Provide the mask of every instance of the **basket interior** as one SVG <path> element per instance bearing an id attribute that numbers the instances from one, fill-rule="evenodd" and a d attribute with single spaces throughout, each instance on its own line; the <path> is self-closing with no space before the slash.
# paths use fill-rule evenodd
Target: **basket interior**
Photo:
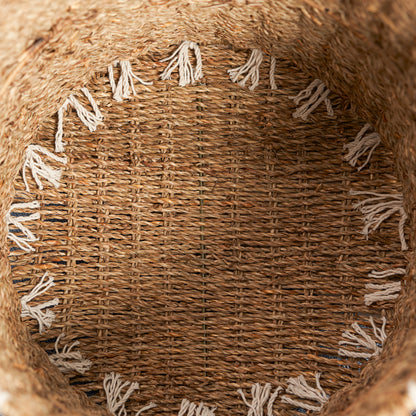
<path id="1" fill-rule="evenodd" d="M 391 318 L 393 301 L 364 306 L 369 271 L 406 267 L 406 258 L 400 248 L 396 216 L 391 217 L 366 239 L 362 234 L 362 214 L 352 207 L 358 198 L 349 194 L 353 190 L 391 194 L 403 192 L 394 174 L 392 152 L 380 144 L 367 167 L 360 171 L 344 162 L 343 145 L 353 139 L 365 122 L 350 109 L 348 98 L 330 94 L 335 117 L 328 116 L 324 105 L 319 106 L 306 121 L 291 118 L 296 106 L 291 98 L 314 80 L 287 60 L 278 59 L 276 74 L 277 90 L 269 89 L 269 61 L 266 56 L 260 70 L 260 84 L 253 92 L 231 82 L 226 70 L 244 64 L 250 52 L 211 42 L 202 46 L 205 78 L 191 86 L 179 87 L 176 73 L 169 82 L 158 79 L 165 65 L 158 62 L 176 49 L 174 44 L 131 58 L 134 74 L 154 82 L 153 86 L 136 85 L 137 96 L 119 103 L 114 101 L 106 72 L 96 73 L 87 85 L 104 115 L 104 124 L 91 134 L 72 110 L 65 115 L 64 128 L 68 164 L 64 168 L 60 189 L 47 186 L 40 191 L 30 176 L 30 192 L 26 191 L 20 176 L 15 182 L 16 200 L 39 199 L 41 218 L 28 225 L 40 240 L 34 243 L 35 253 L 21 255 L 12 247 L 10 259 L 15 286 L 21 295 L 33 288 L 46 270 L 54 276 L 56 285 L 38 301 L 60 298 L 52 328 L 38 335 L 36 320 L 25 321 L 37 342 L 50 353 L 56 337 L 65 332 L 65 342 L 80 340 L 79 348 L 94 364 L 84 375 L 68 374 L 72 384 L 89 395 L 94 402 L 106 405 L 102 384 L 105 373 L 113 372 L 140 383 L 140 392 L 129 399 L 128 410 L 134 412 L 151 400 L 159 405 L 147 414 L 176 414 L 183 398 L 216 406 L 216 415 L 247 413 L 247 408 L 236 390 L 243 389 L 247 394 L 254 382 L 286 387 L 288 378 L 303 374 L 309 382 L 321 371 L 321 384 L 329 396 L 358 377 L 367 360 L 338 357 L 339 340 L 355 321 L 367 329 L 369 315 L 379 324 L 383 316 Z M 51 116 L 42 122 L 36 143 L 53 150 L 56 118 Z M 276 414 L 295 414 L 303 409 L 276 401 Z"/>

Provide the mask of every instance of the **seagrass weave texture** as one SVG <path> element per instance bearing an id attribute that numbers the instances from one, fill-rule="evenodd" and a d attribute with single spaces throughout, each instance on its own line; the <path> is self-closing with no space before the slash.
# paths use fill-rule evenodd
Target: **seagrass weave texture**
<path id="1" fill-rule="evenodd" d="M 217 45 L 203 45 L 205 78 L 199 83 L 181 89 L 176 80 L 158 81 L 163 50 L 133 61 L 133 71 L 145 80 L 155 80 L 154 86 L 137 86 L 138 96 L 120 103 L 113 101 L 107 73 L 98 73 L 87 86 L 101 107 L 106 122 L 93 134 L 83 127 L 73 110 L 65 119 L 66 156 L 70 158 L 59 189 L 49 188 L 26 193 L 21 179 L 16 184 L 16 198 L 34 197 L 41 201 L 41 220 L 31 225 L 41 241 L 33 243 L 36 253 L 13 257 L 13 277 L 20 292 L 27 292 L 45 270 L 54 276 L 56 285 L 42 299 L 58 296 L 61 304 L 54 308 L 57 318 L 49 331 L 34 336 L 46 350 L 52 350 L 51 340 L 62 332 L 81 342 L 82 351 L 94 364 L 84 375 L 70 378 L 77 387 L 92 395 L 94 401 L 105 404 L 102 380 L 111 370 L 140 383 L 140 393 L 130 399 L 128 408 L 134 410 L 152 400 L 159 405 L 147 414 L 175 414 L 183 397 L 217 406 L 216 415 L 245 414 L 246 408 L 236 390 L 258 382 L 285 386 L 288 378 L 304 374 L 312 380 L 316 371 L 322 372 L 322 384 L 329 395 L 356 377 L 364 363 L 336 356 L 342 332 L 357 320 L 365 325 L 367 316 L 391 315 L 392 302 L 365 307 L 363 300 L 368 273 L 374 268 L 389 268 L 405 266 L 394 217 L 367 241 L 358 233 L 362 226 L 361 216 L 353 209 L 350 189 L 393 193 L 402 190 L 394 176 L 390 153 L 382 146 L 363 173 L 343 162 L 343 146 L 361 126 L 340 96 L 330 95 L 337 117 L 328 117 L 324 106 L 318 108 L 307 122 L 291 118 L 296 105 L 288 99 L 311 80 L 287 61 L 279 61 L 277 75 L 278 90 L 269 90 L 267 61 L 260 69 L 261 84 L 253 93 L 230 82 L 225 71 L 244 62 L 247 52 Z M 52 149 L 56 119 L 51 118 L 43 124 L 39 136 L 41 145 Z M 280 414 L 294 414 L 293 405 L 275 403 Z M 36 333 L 36 320 L 26 320 Z"/>
<path id="2" fill-rule="evenodd" d="M 145 414 L 177 414 L 181 405 L 203 401 L 219 415 L 263 413 L 246 405 L 238 390 L 250 401 L 250 388 L 255 382 L 285 388 L 274 399 L 274 415 L 298 413 L 296 387 L 304 382 L 313 387 L 321 374 L 318 401 L 301 400 L 303 408 L 324 404 L 321 415 L 407 415 L 415 406 L 416 359 L 414 237 L 416 181 L 415 103 L 416 91 L 415 3 L 407 0 L 332 1 L 326 0 L 145 0 L 138 2 L 60 0 L 0 1 L 2 13 L 0 47 L 0 353 L 0 412 L 5 415 L 106 415 L 103 378 L 116 371 L 125 380 L 141 384 L 125 405 L 131 415 L 154 400 L 158 406 Z M 29 145 L 41 145 L 53 152 L 59 112 L 72 94 L 86 108 L 93 102 L 80 92 L 85 86 L 104 117 L 97 113 L 90 121 L 91 133 L 70 108 L 65 109 L 63 137 L 67 165 L 48 159 L 49 166 L 64 169 L 58 191 L 48 183 L 40 191 L 27 168 L 28 192 L 20 176 Z M 176 71 L 172 80 L 159 80 L 168 63 L 163 61 L 185 40 L 201 47 L 204 78 L 180 88 Z M 367 240 L 361 235 L 364 215 L 353 207 L 367 208 L 364 194 L 350 195 L 350 190 L 395 195 L 394 212 Z M 367 123 L 381 137 L 368 165 L 358 172 L 343 160 L 344 148 Z M 138 96 L 118 101 L 112 96 L 107 69 L 114 61 L 129 61 L 135 74 L 154 85 L 136 85 Z M 398 279 L 402 293 L 396 302 L 369 302 L 369 272 L 403 268 Z M 50 362 L 57 340 L 76 347 L 93 365 L 84 375 L 63 374 Z M 379 343 L 366 339 L 377 357 L 348 359 L 338 351 L 348 332 L 380 329 L 387 318 L 387 337 L 375 331 Z M 56 283 L 35 300 L 50 305 L 45 328 L 20 315 L 29 311 L 26 301 L 47 275 Z M 329 96 L 307 117 L 291 99 L 315 80 Z M 228 71 L 244 64 L 251 55 L 255 61 L 263 55 L 258 86 L 254 75 L 244 88 L 231 82 Z M 35 251 L 22 254 L 10 240 L 11 225 L 34 233 L 39 241 L 28 241 Z M 33 209 L 33 221 L 10 212 L 11 203 Z M 398 237 L 399 214 L 409 219 L 401 243 Z M 275 65 L 275 90 L 268 73 L 271 61 Z M 392 286 L 392 280 L 384 277 L 375 283 Z M 405 242 L 411 249 L 402 253 Z"/>

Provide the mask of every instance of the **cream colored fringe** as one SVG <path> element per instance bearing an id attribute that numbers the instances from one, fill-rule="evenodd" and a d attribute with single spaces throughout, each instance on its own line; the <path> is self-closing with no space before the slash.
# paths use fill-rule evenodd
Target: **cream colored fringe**
<path id="1" fill-rule="evenodd" d="M 26 151 L 24 165 L 23 163 L 22 172 L 23 180 L 27 191 L 30 190 L 26 175 L 26 169 L 29 168 L 34 179 L 40 190 L 42 190 L 43 186 L 40 178 L 43 178 L 50 182 L 55 188 L 58 188 L 60 184 L 60 180 L 62 172 L 61 169 L 54 169 L 45 164 L 40 154 L 42 154 L 60 163 L 65 164 L 67 163 L 67 157 L 59 157 L 45 148 L 39 145 L 29 145 Z"/>
<path id="2" fill-rule="evenodd" d="M 249 90 L 253 91 L 259 83 L 259 69 L 261 64 L 263 60 L 263 52 L 259 49 L 253 49 L 249 58 L 247 62 L 243 65 L 239 67 L 232 69 L 228 70 L 228 73 L 232 82 L 237 82 L 242 87 L 244 87 L 247 81 L 250 79 L 251 83 Z M 238 80 L 243 74 L 246 74 L 244 78 L 239 81 Z"/>
<path id="3" fill-rule="evenodd" d="M 368 276 L 371 278 L 375 278 L 377 279 L 381 278 L 385 278 L 397 275 L 405 275 L 407 271 L 403 268 L 396 268 L 394 269 L 390 269 L 382 271 L 378 271 L 372 270 L 374 271 L 370 272 Z"/>
<path id="4" fill-rule="evenodd" d="M 148 86 L 153 85 L 153 82 L 147 82 L 136 76 L 133 72 L 132 67 L 129 61 L 123 60 L 125 61 L 116 61 L 108 67 L 108 71 L 109 79 L 113 94 L 113 97 L 116 101 L 121 102 L 125 99 L 128 99 L 130 96 L 130 90 L 135 97 L 137 95 L 135 90 L 134 83 L 134 79 L 135 79 L 142 84 Z M 119 79 L 116 85 L 114 78 L 113 66 L 116 67 L 120 65 L 120 74 Z"/>
<path id="5" fill-rule="evenodd" d="M 311 387 L 306 381 L 303 375 L 301 375 L 295 378 L 288 378 L 288 386 L 286 392 L 297 396 L 302 399 L 306 399 L 311 401 L 315 401 L 319 403 L 319 406 L 315 406 L 305 402 L 297 400 L 295 400 L 288 396 L 283 396 L 281 401 L 288 404 L 308 410 L 313 411 L 320 411 L 325 403 L 328 399 L 327 395 L 320 385 L 320 373 L 316 373 L 315 377 L 316 383 L 316 388 Z"/>
<path id="6" fill-rule="evenodd" d="M 177 416 L 214 416 L 216 408 L 214 407 L 210 408 L 208 407 L 202 402 L 198 405 L 186 399 L 182 399 L 181 406 Z"/>
<path id="7" fill-rule="evenodd" d="M 352 196 L 363 195 L 372 196 L 360 202 L 353 205 L 354 209 L 359 209 L 364 216 L 364 227 L 361 233 L 368 237 L 371 232 L 376 230 L 380 225 L 384 221 L 396 213 L 400 213 L 400 219 L 398 224 L 398 228 L 402 251 L 408 249 L 405 238 L 404 231 L 404 226 L 407 219 L 407 215 L 403 206 L 403 198 L 402 194 L 381 194 L 373 192 L 361 191 L 349 191 Z"/>
<path id="8" fill-rule="evenodd" d="M 337 353 L 341 356 L 345 356 L 355 358 L 362 358 L 367 359 L 379 355 L 387 336 L 385 332 L 386 322 L 386 317 L 382 318 L 382 328 L 377 328 L 372 317 L 370 317 L 369 321 L 372 327 L 374 338 L 371 336 L 356 322 L 351 325 L 355 332 L 355 333 L 347 330 L 341 336 L 346 339 L 340 341 L 338 345 L 356 347 L 354 350 L 340 348 Z M 370 352 L 364 352 L 363 349 L 372 351 Z M 378 342 L 381 346 L 377 345 Z"/>
<path id="9" fill-rule="evenodd" d="M 107 402 L 107 407 L 110 413 L 117 416 L 126 416 L 127 412 L 125 406 L 126 403 L 134 391 L 139 389 L 139 384 L 135 382 L 130 382 L 128 381 L 122 382 L 120 374 L 113 373 L 106 374 L 103 383 L 104 390 L 106 394 Z M 150 403 L 139 410 L 136 414 L 136 416 L 140 415 L 143 412 L 156 406 L 154 403 Z M 127 389 L 124 394 L 122 392 L 126 387 Z"/>
<path id="10" fill-rule="evenodd" d="M 243 88 L 250 79 L 251 85 L 248 90 L 252 91 L 258 86 L 259 82 L 259 72 L 262 61 L 265 54 L 259 49 L 252 49 L 251 54 L 247 62 L 243 65 L 239 67 L 232 69 L 228 70 L 228 73 L 232 82 L 237 83 Z M 270 61 L 269 78 L 270 86 L 272 90 L 276 90 L 277 86 L 275 80 L 276 62 L 276 58 L 270 55 Z M 244 75 L 245 73 L 246 75 L 239 81 L 239 78 Z"/>
<path id="11" fill-rule="evenodd" d="M 375 290 L 375 292 L 368 294 L 364 296 L 365 305 L 369 306 L 375 302 L 393 300 L 398 297 L 401 290 L 401 282 L 399 281 L 397 282 L 381 284 L 368 283 L 365 287 L 368 289 Z M 398 275 L 402 275 L 402 276 L 406 274 L 406 270 L 402 268 L 395 269 L 391 269 L 379 272 L 373 270 L 369 275 L 370 278 L 384 278 L 393 276 Z"/>
<path id="12" fill-rule="evenodd" d="M 5 221 L 9 228 L 7 237 L 15 243 L 23 251 L 28 253 L 36 250 L 29 244 L 38 240 L 33 233 L 22 223 L 35 220 L 40 219 L 40 213 L 38 212 L 27 215 L 12 215 L 13 212 L 21 210 L 40 208 L 40 204 L 37 200 L 29 203 L 20 203 L 12 204 L 6 216 Z M 16 229 L 23 235 L 16 235 L 15 233 Z"/>
<path id="13" fill-rule="evenodd" d="M 332 107 L 331 102 L 328 97 L 330 90 L 326 88 L 325 84 L 320 80 L 316 79 L 304 90 L 303 90 L 296 96 L 288 97 L 295 102 L 298 106 L 302 100 L 309 98 L 307 102 L 302 105 L 292 114 L 293 118 L 300 118 L 305 121 L 306 121 L 309 115 L 323 102 L 325 103 L 327 110 L 327 114 L 332 117 L 334 114 Z M 314 94 L 311 93 L 315 90 Z"/>
<path id="14" fill-rule="evenodd" d="M 22 309 L 21 314 L 22 318 L 26 317 L 30 317 L 37 320 L 39 325 L 39 334 L 44 331 L 45 327 L 49 328 L 55 319 L 55 315 L 53 311 L 47 308 L 55 306 L 59 304 L 59 300 L 58 298 L 33 306 L 28 305 L 28 302 L 43 294 L 53 286 L 55 285 L 53 277 L 49 276 L 47 271 L 43 276 L 40 281 L 32 290 L 29 294 L 25 295 L 21 298 L 21 305 Z M 49 280 L 45 281 L 46 277 Z"/>
<path id="15" fill-rule="evenodd" d="M 50 361 L 62 371 L 60 372 L 68 372 L 75 371 L 81 374 L 83 374 L 91 368 L 92 362 L 84 358 L 80 351 L 72 351 L 73 348 L 79 345 L 79 341 L 75 341 L 70 345 L 65 345 L 60 353 L 58 347 L 59 341 L 66 335 L 62 333 L 56 340 L 55 345 L 55 353 L 50 355 L 49 356 Z"/>
<path id="16" fill-rule="evenodd" d="M 368 164 L 371 157 L 373 153 L 376 148 L 380 143 L 380 135 L 374 132 L 372 133 L 364 134 L 371 128 L 371 124 L 366 124 L 360 131 L 352 142 L 344 145 L 344 150 L 348 150 L 348 152 L 344 158 L 351 166 L 355 167 L 360 157 L 364 155 L 368 150 L 368 155 L 364 163 L 358 167 L 358 172 L 362 169 Z"/>
<path id="17" fill-rule="evenodd" d="M 374 293 L 364 295 L 365 306 L 369 306 L 376 302 L 383 301 L 387 301 L 397 299 L 401 290 L 401 282 L 392 282 L 394 283 L 378 284 L 374 284 L 370 283 L 365 285 L 366 289 L 376 290 Z"/>
<path id="18" fill-rule="evenodd" d="M 183 87 L 189 84 L 192 84 L 203 77 L 202 68 L 202 59 L 199 47 L 197 43 L 189 41 L 184 41 L 176 50 L 172 55 L 160 61 L 161 62 L 171 61 L 169 64 L 161 75 L 161 80 L 170 80 L 172 73 L 177 67 L 179 72 L 179 86 Z M 190 49 L 194 50 L 196 61 L 196 66 L 194 71 L 189 59 L 189 51 Z"/>
<path id="19" fill-rule="evenodd" d="M 273 393 L 271 394 L 272 387 L 270 383 L 266 383 L 263 387 L 258 383 L 252 385 L 251 392 L 252 400 L 250 404 L 246 398 L 242 389 L 239 389 L 238 392 L 242 398 L 244 402 L 249 409 L 247 415 L 248 416 L 263 416 L 263 410 L 267 402 L 267 416 L 273 416 L 273 405 L 277 397 L 282 389 L 282 387 L 277 387 Z"/>
<path id="20" fill-rule="evenodd" d="M 89 111 L 71 94 L 58 111 L 58 126 L 57 131 L 55 135 L 55 152 L 64 152 L 63 135 L 63 120 L 64 112 L 67 110 L 68 106 L 72 106 L 75 110 L 82 123 L 92 132 L 94 132 L 99 124 L 103 121 L 103 116 L 100 111 L 95 101 L 89 92 L 87 88 L 82 88 L 81 90 L 86 97 L 88 99 L 93 110 L 93 113 Z"/>

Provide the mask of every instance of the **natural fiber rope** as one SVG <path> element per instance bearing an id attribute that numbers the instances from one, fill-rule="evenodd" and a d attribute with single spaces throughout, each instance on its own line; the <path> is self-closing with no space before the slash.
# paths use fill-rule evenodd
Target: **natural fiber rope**
<path id="1" fill-rule="evenodd" d="M 105 113 L 106 124 L 91 135 L 73 111 L 65 117 L 68 164 L 59 190 L 49 187 L 36 195 L 54 204 L 43 216 L 59 222 L 45 222 L 37 232 L 42 241 L 33 257 L 16 257 L 15 279 L 37 271 L 33 261 L 43 267 L 48 264 L 60 285 L 62 303 L 70 306 L 56 307 L 57 321 L 46 337 L 64 332 L 76 339 L 82 336 L 82 352 L 94 365 L 82 376 L 71 374 L 75 382 L 82 381 L 85 392 L 97 391 L 103 402 L 102 380 L 105 373 L 118 372 L 126 380 L 138 380 L 142 391 L 129 399 L 129 408 L 138 409 L 151 400 L 159 405 L 152 412 L 170 414 L 179 410 L 178 396 L 218 406 L 215 415 L 224 415 L 225 406 L 241 413 L 245 406 L 233 387 L 246 388 L 259 381 L 284 384 L 288 378 L 319 369 L 322 373 L 326 392 L 333 392 L 354 376 L 361 365 L 350 360 L 347 368 L 340 366 L 344 359 L 329 359 L 331 348 L 337 349 L 343 333 L 354 321 L 337 317 L 346 311 L 379 313 L 386 305 L 364 306 L 364 293 L 368 272 L 381 262 L 390 268 L 404 266 L 395 221 L 384 224 L 390 234 L 377 234 L 367 242 L 360 234 L 362 217 L 353 209 L 349 181 L 355 180 L 354 189 L 383 189 L 386 193 L 398 190 L 385 148 L 373 155 L 365 178 L 343 161 L 345 136 L 353 137 L 358 126 L 352 114 L 337 111 L 338 123 L 326 115 L 325 105 L 311 113 L 308 128 L 291 117 L 295 105 L 288 97 L 310 82 L 287 62 L 277 63 L 280 89 L 271 95 L 267 64 L 260 69 L 256 95 L 231 83 L 225 72 L 238 60 L 246 56 L 215 45 L 203 47 L 207 61 L 217 60 L 215 67 L 204 66 L 205 82 L 184 89 L 177 85 L 178 76 L 168 83 L 156 80 L 154 86 L 137 85 L 137 97 L 114 105 L 109 78 L 104 72 L 88 87 Z M 153 56 L 133 63 L 133 71 L 140 71 L 145 79 L 157 80 L 158 68 L 152 68 Z M 288 331 L 298 350 L 274 360 L 275 353 L 285 346 L 284 332 Z M 355 267 L 335 266 L 326 259 L 342 255 L 354 262 Z M 42 145 L 50 148 L 53 138 L 46 133 L 54 128 L 54 119 L 45 124 Z M 278 400 L 273 405 L 283 414 L 291 414 L 293 407 Z M 304 313 L 314 330 L 308 334 L 302 321 Z M 348 126 L 350 133 L 339 134 L 338 121 Z M 202 382 L 211 387 L 195 393 L 196 386 Z M 51 240 L 61 243 L 48 255 Z M 279 267 L 279 261 L 286 246 L 290 250 Z M 325 141 L 315 138 L 317 132 L 325 132 Z M 318 310 L 315 305 L 316 290 L 320 294 Z M 357 267 L 369 271 L 357 277 Z M 382 245 L 383 238 L 391 238 L 391 245 Z M 26 291 L 27 283 L 23 282 L 17 286 Z M 338 243 L 348 237 L 348 246 Z M 256 366 L 263 367 L 260 379 Z M 334 297 L 327 298 L 324 294 L 328 290 Z M 216 371 L 206 372 L 207 365 Z M 172 114 L 177 122 L 171 126 Z"/>

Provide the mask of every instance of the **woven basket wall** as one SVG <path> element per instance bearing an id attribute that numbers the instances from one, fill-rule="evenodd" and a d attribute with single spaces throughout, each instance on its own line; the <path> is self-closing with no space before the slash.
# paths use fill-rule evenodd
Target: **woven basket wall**
<path id="1" fill-rule="evenodd" d="M 407 415 L 415 409 L 416 353 L 414 258 L 414 212 L 416 191 L 415 94 L 416 90 L 415 3 L 411 1 L 221 1 L 49 2 L 41 1 L 0 2 L 3 9 L 0 70 L 0 240 L 0 414 L 5 415 L 87 415 L 126 414 L 112 408 L 102 382 L 111 372 L 140 386 L 123 405 L 129 415 L 154 402 L 142 415 L 199 415 L 184 407 L 183 400 L 216 408 L 215 415 L 290 415 L 314 412 L 324 415 Z M 184 41 L 194 42 L 202 58 L 203 77 L 183 86 L 177 70 L 168 80 L 160 79 L 170 57 Z M 365 201 L 375 195 L 397 195 L 402 208 L 387 216 L 368 237 L 362 235 Z M 32 292 L 46 272 L 56 284 L 29 302 L 32 306 L 58 298 L 59 304 L 45 308 L 56 316 L 42 332 L 33 314 L 22 318 L 22 298 Z M 367 151 L 355 167 L 348 163 L 346 147 L 366 124 L 382 138 L 366 164 Z M 67 162 L 42 154 L 50 169 L 63 170 L 57 186 L 41 177 L 41 187 L 27 162 L 29 145 L 39 145 Z M 75 347 L 90 363 L 86 372 L 63 371 L 51 362 L 57 339 L 60 347 L 79 341 Z M 133 73 L 152 86 L 133 80 L 137 95 L 115 100 L 107 68 L 112 66 L 116 82 L 122 72 L 115 61 L 129 61 Z M 293 117 L 300 105 L 292 100 L 318 78 L 331 94 L 305 118 Z M 35 201 L 35 205 L 13 214 L 18 220 L 36 214 L 23 225 L 36 236 L 27 253 L 11 240 L 10 207 Z M 254 49 L 262 56 L 258 85 L 233 83 L 227 71 L 245 65 Z M 66 100 L 71 94 L 91 113 L 91 102 L 80 90 L 86 88 L 104 118 L 91 132 Z M 401 290 L 385 300 L 368 302 L 372 284 L 390 285 L 394 280 Z M 377 339 L 374 348 L 341 345 L 347 332 Z M 63 152 L 54 152 L 59 112 L 63 105 Z M 300 376 L 320 398 L 290 390 Z M 405 269 L 401 276 L 371 279 L 371 271 Z M 253 404 L 256 384 L 271 389 L 262 405 Z M 386 324 L 387 340 L 375 338 L 371 321 L 376 329 Z M 195 49 L 188 51 L 192 68 L 199 64 Z M 401 239 L 398 230 L 405 219 L 404 234 Z"/>

